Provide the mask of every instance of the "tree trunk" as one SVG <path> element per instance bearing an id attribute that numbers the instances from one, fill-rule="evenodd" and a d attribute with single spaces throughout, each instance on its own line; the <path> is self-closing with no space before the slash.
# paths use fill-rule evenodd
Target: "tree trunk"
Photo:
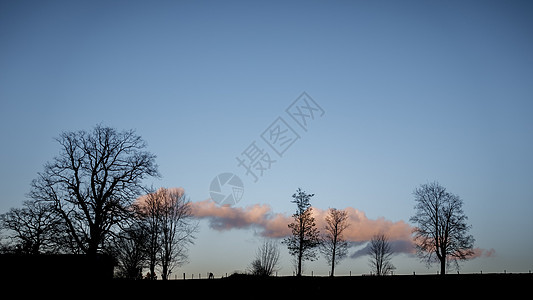
<path id="1" fill-rule="evenodd" d="M 298 265 L 297 276 L 301 276 L 301 270 L 303 253 L 304 249 L 303 248 L 304 238 L 304 234 L 303 225 L 304 227 L 302 216 L 300 216 L 299 219 L 300 226 L 299 229 L 300 230 L 299 237 L 299 246 L 298 261 Z"/>
<path id="2" fill-rule="evenodd" d="M 297 272 L 297 276 L 301 276 L 301 264 L 302 258 L 301 251 L 298 256 L 298 261 Z"/>
<path id="3" fill-rule="evenodd" d="M 333 277 L 334 277 L 335 258 L 336 248 L 336 235 L 334 238 L 334 241 L 335 239 L 334 243 L 332 255 L 331 266 L 331 272 L 330 276 Z"/>
<path id="4" fill-rule="evenodd" d="M 162 269 L 162 280 L 166 280 L 168 279 L 167 277 L 167 273 L 168 269 L 167 264 L 163 264 Z"/>
<path id="5" fill-rule="evenodd" d="M 150 271 L 149 276 L 149 280 L 155 280 L 156 276 L 155 269 L 155 262 L 151 262 L 149 267 Z"/>
<path id="6" fill-rule="evenodd" d="M 444 256 L 440 259 L 441 266 L 440 275 L 445 275 L 446 259 Z"/>

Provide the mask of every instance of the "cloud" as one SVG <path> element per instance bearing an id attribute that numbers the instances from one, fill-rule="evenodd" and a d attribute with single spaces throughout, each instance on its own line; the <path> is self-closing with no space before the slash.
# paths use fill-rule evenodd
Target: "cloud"
<path id="1" fill-rule="evenodd" d="M 204 219 L 208 220 L 210 228 L 220 231 L 236 229 L 255 229 L 260 236 L 275 238 L 283 238 L 289 236 L 291 232 L 287 225 L 293 221 L 292 216 L 280 213 L 274 213 L 269 205 L 263 204 L 257 204 L 245 207 L 220 206 L 210 199 L 191 203 L 193 216 L 199 219 Z M 350 243 L 350 247 L 355 249 L 350 258 L 356 258 L 368 255 L 370 246 L 368 242 L 376 233 L 384 233 L 389 239 L 393 252 L 397 254 L 402 253 L 410 255 L 414 254 L 415 250 L 411 234 L 413 227 L 404 221 L 393 221 L 380 217 L 376 219 L 369 219 L 364 212 L 352 207 L 343 208 L 347 213 L 349 226 L 343 234 L 345 239 Z M 325 218 L 329 211 L 313 207 L 313 214 L 318 228 L 322 231 L 325 225 Z M 483 257 L 491 257 L 495 255 L 495 249 L 487 249 L 475 248 L 472 258 Z"/>
<path id="2" fill-rule="evenodd" d="M 354 242 L 371 240 L 372 236 L 378 233 L 382 233 L 388 236 L 390 240 L 411 240 L 411 235 L 412 227 L 402 220 L 394 222 L 381 217 L 376 219 L 369 219 L 364 212 L 351 207 L 343 208 L 347 213 L 349 226 L 343 234 L 346 240 Z M 328 210 L 325 210 L 314 208 L 314 215 L 318 228 L 324 228 L 326 215 L 328 214 Z"/>
<path id="3" fill-rule="evenodd" d="M 234 229 L 241 229 L 252 228 L 258 230 L 259 234 L 266 237 L 281 238 L 291 235 L 290 229 L 286 226 L 292 222 L 292 216 L 279 213 L 273 213 L 269 205 L 263 204 L 264 205 L 257 204 L 245 207 L 219 206 L 209 199 L 204 201 L 192 203 L 192 212 L 195 217 L 202 219 L 207 219 L 211 228 L 220 231 Z M 403 221 L 393 222 L 384 218 L 372 219 L 367 218 L 364 212 L 351 207 L 347 207 L 348 219 L 350 225 L 344 233 L 345 240 L 352 242 L 360 242 L 370 240 L 373 235 L 377 233 L 383 233 L 389 236 L 390 240 L 411 241 L 411 226 Z M 319 230 L 325 227 L 325 218 L 329 211 L 313 207 L 313 215 Z"/>
<path id="4" fill-rule="evenodd" d="M 411 240 L 389 240 L 391 247 L 392 252 L 396 254 L 400 253 L 413 254 L 415 250 L 413 244 Z M 364 242 L 364 247 L 360 249 L 356 249 L 349 257 L 354 259 L 363 256 L 370 254 L 370 242 Z"/>
<path id="5" fill-rule="evenodd" d="M 175 194 L 180 196 L 185 195 L 185 189 L 181 187 L 177 187 L 165 188 L 161 187 L 156 191 L 152 194 L 162 193 Z M 135 200 L 134 204 L 139 206 L 141 208 L 145 206 L 148 199 L 149 194 L 146 194 L 139 197 Z M 161 200 L 163 198 L 156 198 Z"/>
<path id="6" fill-rule="evenodd" d="M 474 253 L 470 258 L 484 257 L 493 257 L 497 254 L 496 253 L 495 249 L 491 248 L 487 250 L 488 249 L 477 248 L 475 248 L 473 249 Z"/>
<path id="7" fill-rule="evenodd" d="M 279 213 L 274 214 L 271 210 L 270 206 L 265 204 L 261 205 L 257 204 L 243 208 L 226 206 L 219 206 L 209 199 L 199 202 L 195 202 L 191 203 L 192 209 L 192 214 L 197 218 L 209 220 L 209 226 L 213 229 L 221 231 L 225 230 L 236 229 L 254 228 L 259 230 L 260 235 L 267 237 L 280 238 L 290 235 L 290 231 L 287 225 L 291 222 L 291 218 Z"/>

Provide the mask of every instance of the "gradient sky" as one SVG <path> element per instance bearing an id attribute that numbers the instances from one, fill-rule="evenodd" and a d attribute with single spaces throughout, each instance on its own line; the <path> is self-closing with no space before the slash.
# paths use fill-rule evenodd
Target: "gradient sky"
<path id="1" fill-rule="evenodd" d="M 293 214 L 291 196 L 298 187 L 315 194 L 311 203 L 319 209 L 354 207 L 373 220 L 382 217 L 393 222 L 408 221 L 414 212 L 412 192 L 418 185 L 436 180 L 462 198 L 478 248 L 495 251 L 491 257 L 480 257 L 463 264 L 462 272 L 526 272 L 533 269 L 533 4 L 529 1 L 269 1 L 254 3 L 248 1 L 0 1 L 0 213 L 21 205 L 37 172 L 60 151 L 54 140 L 62 131 L 88 129 L 99 123 L 121 129 L 134 129 L 148 142 L 148 150 L 156 154 L 162 178 L 146 181 L 150 186 L 184 187 L 192 202 L 208 200 L 210 183 L 215 176 L 226 171 L 238 175 L 244 183 L 244 195 L 236 207 L 268 204 L 273 213 Z M 202 219 L 195 245 L 190 248 L 189 263 L 174 274 L 214 272 L 215 276 L 247 269 L 262 238 L 253 228 L 216 231 Z M 263 132 L 280 116 L 301 136 L 280 158 L 260 139 Z M 255 182 L 235 160 L 254 140 L 277 161 Z M 306 132 L 293 123 L 285 111 L 305 91 L 325 112 L 310 122 Z M 413 257 L 402 253 L 393 258 L 397 274 L 436 273 L 438 265 L 428 268 Z M 366 257 L 346 258 L 337 269 L 337 275 L 369 273 Z M 328 269 L 324 257 L 307 265 L 306 272 L 327 275 Z M 292 274 L 291 257 L 282 245 L 282 274 Z"/>

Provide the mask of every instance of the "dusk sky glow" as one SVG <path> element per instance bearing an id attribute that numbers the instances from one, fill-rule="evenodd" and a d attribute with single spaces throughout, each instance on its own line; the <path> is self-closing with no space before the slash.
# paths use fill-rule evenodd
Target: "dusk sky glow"
<path id="1" fill-rule="evenodd" d="M 351 243 L 348 256 L 335 268 L 338 275 L 369 273 L 368 259 L 362 254 L 372 230 L 389 232 L 397 246 L 393 261 L 397 274 L 436 273 L 438 264 L 428 268 L 409 251 L 409 218 L 414 214 L 413 190 L 421 184 L 436 181 L 463 199 L 477 257 L 462 264 L 461 272 L 527 272 L 533 269 L 533 5 L 528 1 L 269 1 L 255 3 L 241 1 L 1 1 L 0 6 L 0 141 L 0 214 L 22 205 L 30 188 L 30 182 L 60 150 L 54 138 L 64 131 L 91 130 L 97 123 L 123 130 L 134 129 L 148 144 L 147 150 L 155 154 L 162 178 L 146 180 L 148 186 L 184 189 L 198 214 L 199 230 L 189 252 L 189 262 L 173 271 L 175 275 L 213 273 L 217 276 L 247 269 L 264 237 L 282 238 L 295 207 L 290 198 L 298 187 L 316 195 L 310 200 L 318 218 L 325 216 L 328 208 L 347 209 L 352 223 L 348 236 Z M 225 208 L 210 200 L 214 178 L 223 173 L 235 174 L 243 183 L 236 204 Z M 304 274 L 328 275 L 329 267 L 322 256 L 318 261 L 305 263 Z M 287 248 L 281 244 L 281 275 L 291 275 L 294 269 Z M 263 169 L 250 172 L 241 161 L 257 153 Z"/>

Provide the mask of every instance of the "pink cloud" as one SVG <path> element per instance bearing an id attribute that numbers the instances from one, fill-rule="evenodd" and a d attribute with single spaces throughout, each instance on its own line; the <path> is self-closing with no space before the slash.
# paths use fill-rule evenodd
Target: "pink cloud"
<path id="1" fill-rule="evenodd" d="M 202 201 L 191 203 L 192 213 L 196 218 L 208 220 L 210 228 L 220 231 L 236 229 L 255 229 L 260 236 L 275 238 L 283 238 L 289 236 L 291 232 L 287 225 L 293 221 L 292 215 L 274 213 L 269 205 L 263 204 L 256 204 L 245 207 L 220 206 L 210 199 Z M 343 234 L 347 241 L 357 245 L 365 245 L 376 233 L 382 233 L 388 236 L 395 253 L 401 253 L 414 254 L 414 248 L 411 234 L 413 227 L 403 220 L 393 221 L 381 217 L 374 219 L 369 219 L 364 212 L 352 207 L 343 208 L 347 213 L 349 226 Z M 322 231 L 325 225 L 325 220 L 328 210 L 313 207 L 313 213 L 318 229 Z M 495 255 L 495 249 L 487 249 L 475 248 L 472 258 L 481 257 L 491 257 Z M 355 258 L 368 254 L 368 244 L 354 252 L 350 257 Z"/>
<path id="2" fill-rule="evenodd" d="M 266 237 L 281 238 L 285 237 L 291 234 L 290 230 L 287 226 L 292 220 L 292 216 L 278 213 L 273 213 L 270 206 L 265 204 L 261 205 L 257 204 L 243 208 L 241 207 L 219 206 L 209 199 L 204 201 L 192 203 L 192 214 L 198 218 L 208 219 L 210 227 L 216 230 L 223 230 L 253 228 L 259 230 L 259 234 Z M 345 210 L 347 211 L 350 225 L 346 230 L 344 234 L 346 240 L 354 242 L 367 241 L 376 233 L 383 233 L 388 235 L 391 240 L 411 240 L 411 226 L 403 221 L 399 221 L 395 222 L 381 218 L 373 220 L 367 218 L 364 212 L 348 206 Z M 325 220 L 328 210 L 313 208 L 313 213 L 319 230 L 325 226 Z"/>
<path id="3" fill-rule="evenodd" d="M 411 240 L 411 235 L 412 227 L 404 221 L 398 221 L 394 222 L 381 217 L 374 219 L 369 219 L 364 212 L 351 207 L 344 208 L 348 215 L 348 222 L 350 225 L 344 233 L 344 238 L 349 241 L 357 242 L 370 240 L 372 236 L 378 233 L 382 233 L 388 236 L 390 240 Z M 328 214 L 328 210 L 325 210 L 314 208 L 314 215 L 318 228 L 324 228 L 326 215 Z"/>
<path id="4" fill-rule="evenodd" d="M 166 192 L 171 194 L 175 193 L 181 196 L 185 194 L 185 190 L 181 187 L 177 187 L 165 188 L 162 187 L 155 191 L 154 194 Z M 140 207 L 141 208 L 145 207 L 147 199 L 149 194 L 147 195 L 143 195 L 139 197 L 135 200 L 134 204 Z"/>
<path id="5" fill-rule="evenodd" d="M 270 206 L 265 204 L 261 205 L 257 204 L 243 208 L 227 206 L 219 206 L 209 199 L 203 201 L 191 203 L 192 210 L 192 214 L 199 219 L 205 218 L 209 220 L 209 226 L 214 229 L 220 231 L 224 230 L 250 228 L 253 227 L 260 229 L 260 234 L 269 237 L 284 237 L 291 233 L 287 226 L 291 219 L 279 213 L 277 214 L 272 213 Z"/>
<path id="6" fill-rule="evenodd" d="M 473 249 L 474 253 L 470 258 L 485 257 L 493 257 L 497 254 L 496 253 L 495 249 L 491 248 L 487 250 L 488 249 L 477 248 L 475 248 Z"/>

